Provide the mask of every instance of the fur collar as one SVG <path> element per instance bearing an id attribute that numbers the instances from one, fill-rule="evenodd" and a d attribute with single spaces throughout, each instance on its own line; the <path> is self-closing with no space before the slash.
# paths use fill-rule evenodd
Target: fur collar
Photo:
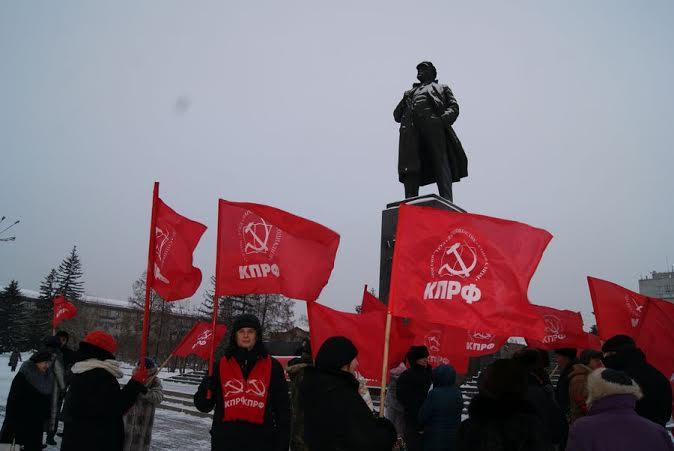
<path id="1" fill-rule="evenodd" d="M 642 391 L 638 384 L 632 379 L 630 385 L 612 382 L 603 377 L 602 378 L 602 373 L 608 369 L 605 368 L 600 368 L 589 374 L 587 383 L 588 393 L 587 405 L 591 406 L 593 402 L 597 401 L 608 396 L 617 395 L 633 395 L 637 400 L 642 398 Z"/>
<path id="2" fill-rule="evenodd" d="M 107 360 L 90 359 L 78 362 L 73 365 L 71 370 L 73 374 L 80 374 L 98 368 L 104 369 L 116 378 L 122 378 L 123 374 L 120 369 L 119 361 L 109 359 Z"/>

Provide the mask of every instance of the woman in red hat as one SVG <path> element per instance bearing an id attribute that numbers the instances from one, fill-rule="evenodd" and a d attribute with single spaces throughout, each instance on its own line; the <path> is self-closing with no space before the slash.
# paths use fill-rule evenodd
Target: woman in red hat
<path id="1" fill-rule="evenodd" d="M 92 331 L 80 342 L 79 353 L 79 361 L 73 365 L 71 370 L 73 374 L 63 407 L 64 421 L 64 430 L 61 451 L 97 450 L 102 451 L 122 451 L 124 442 L 124 432 L 123 415 L 134 403 L 139 393 L 145 393 L 147 389 L 144 384 L 148 372 L 137 372 L 123 389 L 117 380 L 123 376 L 114 355 L 117 349 L 117 343 L 111 335 L 101 331 Z"/>

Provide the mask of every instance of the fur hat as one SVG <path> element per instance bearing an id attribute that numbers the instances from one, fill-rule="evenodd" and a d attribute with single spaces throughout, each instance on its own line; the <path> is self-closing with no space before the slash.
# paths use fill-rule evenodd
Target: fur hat
<path id="1" fill-rule="evenodd" d="M 34 363 L 46 362 L 50 362 L 52 358 L 52 353 L 47 350 L 42 350 L 35 353 L 28 359 Z"/>
<path id="2" fill-rule="evenodd" d="M 429 352 L 426 346 L 420 345 L 422 346 L 411 346 L 406 355 L 406 359 L 411 366 L 418 360 L 429 356 Z"/>
<path id="3" fill-rule="evenodd" d="M 111 355 L 114 356 L 117 350 L 117 343 L 115 339 L 109 334 L 103 331 L 92 331 L 85 336 L 81 343 L 85 343 L 95 347 L 101 349 Z"/>
<path id="4" fill-rule="evenodd" d="M 341 336 L 334 336 L 327 339 L 321 346 L 316 356 L 315 363 L 316 368 L 335 370 L 341 369 L 345 365 L 349 364 L 357 355 L 358 351 L 354 344 L 348 338 Z"/>
<path id="5" fill-rule="evenodd" d="M 237 331 L 243 328 L 251 328 L 255 329 L 258 335 L 258 339 L 261 339 L 262 332 L 262 328 L 259 319 L 255 315 L 251 314 L 243 314 L 236 317 L 233 322 L 232 329 L 232 334 L 236 334 Z"/>
<path id="6" fill-rule="evenodd" d="M 602 347 L 602 352 L 606 353 L 611 352 L 617 352 L 629 349 L 635 349 L 636 347 L 635 341 L 630 337 L 626 335 L 615 335 L 607 340 Z"/>
<path id="7" fill-rule="evenodd" d="M 625 394 L 632 394 L 637 400 L 642 398 L 643 394 L 638 384 L 625 373 L 621 371 L 605 368 L 599 368 L 590 373 L 587 380 L 588 396 L 587 402 L 588 406 L 594 402 L 607 396 Z"/>

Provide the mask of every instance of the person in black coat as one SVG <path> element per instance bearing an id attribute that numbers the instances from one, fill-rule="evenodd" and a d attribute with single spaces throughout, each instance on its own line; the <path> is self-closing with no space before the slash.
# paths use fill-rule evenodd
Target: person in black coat
<path id="1" fill-rule="evenodd" d="M 461 420 L 461 415 L 463 407 L 463 398 L 460 390 L 456 385 L 456 372 L 454 368 L 448 365 L 441 365 L 434 369 L 432 374 L 433 388 L 428 395 L 419 412 L 419 422 L 424 427 L 423 438 L 423 451 L 456 451 L 456 433 Z"/>
<path id="2" fill-rule="evenodd" d="M 391 422 L 384 418 L 375 418 L 358 391 L 359 384 L 354 375 L 358 363 L 356 358 L 358 351 L 351 341 L 345 337 L 335 336 L 327 339 L 320 348 L 316 356 L 314 367 L 306 367 L 304 377 L 300 387 L 299 401 L 304 413 L 304 440 L 310 451 L 390 451 L 397 438 L 395 428 Z"/>
<path id="3" fill-rule="evenodd" d="M 522 365 L 510 359 L 499 359 L 484 369 L 479 384 L 479 393 L 473 397 L 468 409 L 468 418 L 461 423 L 458 433 L 458 451 L 552 451 L 552 447 L 547 443 L 543 436 L 544 426 L 535 409 L 525 398 L 527 389 L 527 375 Z"/>
<path id="4" fill-rule="evenodd" d="M 15 443 L 23 445 L 23 451 L 40 451 L 42 447 L 42 442 L 44 423 L 49 417 L 49 413 L 53 376 L 49 368 L 51 360 L 51 353 L 44 351 L 34 354 L 29 360 L 23 363 L 13 381 L 8 395 L 5 416 L 0 435 L 0 443 Z"/>
<path id="5" fill-rule="evenodd" d="M 11 368 L 11 372 L 15 372 L 18 362 L 22 360 L 21 358 L 21 354 L 16 350 L 14 350 L 11 354 L 9 360 L 9 365 Z"/>
<path id="6" fill-rule="evenodd" d="M 211 449 L 215 451 L 230 450 L 288 451 L 290 436 L 290 403 L 288 389 L 282 365 L 275 359 L 271 358 L 262 342 L 262 329 L 259 321 L 254 315 L 244 314 L 235 318 L 229 343 L 219 364 L 214 366 L 213 376 L 205 377 L 194 396 L 195 407 L 202 412 L 209 412 L 215 409 L 211 431 Z M 232 381 L 225 379 L 225 386 L 232 385 L 234 389 L 241 397 L 254 388 L 252 384 L 257 384 L 256 380 L 250 378 L 252 372 L 261 372 L 266 362 L 270 367 L 270 373 L 265 375 L 269 381 L 268 386 L 264 390 L 266 398 L 262 414 L 261 424 L 241 419 L 232 420 L 226 419 L 227 413 L 234 414 L 236 406 L 228 407 L 229 411 L 225 412 L 225 397 L 230 395 L 229 388 L 223 396 L 223 387 L 221 369 L 232 363 L 238 364 L 243 380 Z"/>
<path id="7" fill-rule="evenodd" d="M 123 376 L 114 355 L 118 346 L 113 337 L 103 331 L 93 331 L 86 336 L 79 346 L 79 361 L 72 366 L 73 374 L 63 407 L 64 427 L 61 451 L 95 450 L 100 451 L 122 451 L 124 442 L 124 432 L 123 415 L 134 403 L 139 393 L 145 393 L 147 389 L 144 384 L 147 372 L 137 372 L 123 389 L 117 380 Z"/>
<path id="8" fill-rule="evenodd" d="M 570 382 L 569 377 L 574 365 L 578 363 L 577 358 L 577 350 L 574 348 L 559 348 L 553 350 L 560 373 L 559 379 L 555 388 L 555 398 L 565 416 L 569 415 L 570 408 L 569 387 Z"/>
<path id="9" fill-rule="evenodd" d="M 549 379 L 540 350 L 531 348 L 525 348 L 516 352 L 513 356 L 513 360 L 521 365 L 527 373 L 527 388 L 525 399 L 530 402 L 543 424 L 543 436 L 550 445 L 560 446 L 565 443 L 568 432 L 568 424 L 565 416 L 554 397 L 554 390 Z"/>
<path id="10" fill-rule="evenodd" d="M 422 440 L 421 434 L 423 429 L 418 420 L 419 411 L 427 396 L 432 382 L 432 371 L 428 364 L 428 359 L 429 353 L 426 346 L 412 346 L 408 352 L 406 358 L 410 366 L 406 371 L 401 374 L 397 382 L 397 397 L 404 410 L 404 420 L 405 426 L 403 436 L 408 450 L 413 451 L 420 451 L 422 448 Z"/>
<path id="11" fill-rule="evenodd" d="M 608 368 L 622 371 L 626 373 L 640 385 L 644 396 L 636 404 L 636 412 L 641 416 L 663 426 L 667 425 L 672 413 L 672 391 L 669 380 L 659 371 L 648 363 L 644 354 L 637 346 L 631 337 L 624 335 L 616 335 L 605 342 L 602 347 L 604 365 Z"/>

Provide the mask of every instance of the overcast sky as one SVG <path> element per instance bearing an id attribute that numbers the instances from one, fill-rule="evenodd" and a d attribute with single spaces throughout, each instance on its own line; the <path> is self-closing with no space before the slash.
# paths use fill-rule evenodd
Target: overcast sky
<path id="1" fill-rule="evenodd" d="M 468 211 L 522 221 L 549 230 L 554 236 L 531 285 L 530 296 L 533 303 L 583 311 L 587 323 L 591 307 L 585 276 L 594 275 L 636 290 L 639 277 L 674 262 L 672 129 L 674 114 L 674 1 L 438 2 L 428 4 L 386 1 L 323 2 L 19 1 L 0 3 L 0 214 L 22 222 L 13 229 L 17 241 L 0 244 L 0 283 L 15 279 L 31 290 L 77 244 L 84 267 L 86 293 L 102 297 L 125 299 L 145 266 L 152 181 L 159 180 L 162 198 L 176 210 L 209 226 L 194 259 L 207 279 L 214 271 L 217 198 L 270 204 L 325 224 L 342 235 L 332 278 L 321 296 L 321 303 L 347 311 L 360 301 L 363 283 L 378 287 L 381 208 L 403 196 L 397 177 L 398 128 L 391 111 L 414 80 L 416 63 L 430 59 L 437 67 L 440 81 L 451 85 L 462 111 L 454 127 L 469 157 L 469 177 L 455 186 L 455 201 Z M 205 283 L 192 302 L 200 302 Z"/>

